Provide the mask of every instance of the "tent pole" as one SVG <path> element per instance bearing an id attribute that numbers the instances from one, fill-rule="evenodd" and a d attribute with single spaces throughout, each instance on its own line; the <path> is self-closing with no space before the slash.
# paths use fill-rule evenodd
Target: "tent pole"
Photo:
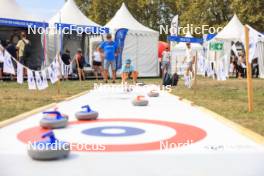
<path id="1" fill-rule="evenodd" d="M 196 49 L 195 63 L 195 73 L 194 77 L 195 75 L 194 80 L 194 94 L 196 94 L 197 86 L 197 74 L 198 62 L 197 64 L 198 57 L 198 53 Z"/>
<path id="2" fill-rule="evenodd" d="M 245 37 L 245 49 L 246 59 L 247 75 L 247 85 L 248 101 L 248 112 L 252 112 L 253 110 L 253 91 L 252 78 L 252 74 L 251 65 L 249 61 L 249 29 L 245 26 L 244 25 Z"/>

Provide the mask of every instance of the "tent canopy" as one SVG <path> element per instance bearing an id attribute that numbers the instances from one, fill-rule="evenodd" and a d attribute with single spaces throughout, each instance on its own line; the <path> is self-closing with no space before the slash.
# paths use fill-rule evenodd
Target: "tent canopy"
<path id="1" fill-rule="evenodd" d="M 45 28 L 48 24 L 44 22 L 41 22 L 41 20 L 35 17 L 35 16 L 28 13 L 21 7 L 16 3 L 16 0 L 1 0 L 0 13 L 0 25 L 6 26 L 23 27 L 34 26 L 41 27 L 45 26 Z"/>
<path id="2" fill-rule="evenodd" d="M 128 10 L 125 4 L 123 3 L 121 7 L 116 13 L 115 15 L 105 26 L 111 29 L 111 30 L 115 30 L 121 28 L 125 28 L 129 29 L 130 32 L 137 33 L 153 33 L 158 35 L 158 32 L 151 29 L 143 25 L 136 20 Z"/>
<path id="3" fill-rule="evenodd" d="M 252 33 L 258 42 L 259 41 L 264 42 L 264 34 L 261 33 L 256 30 L 250 26 L 248 25 L 246 25 Z"/>
<path id="4" fill-rule="evenodd" d="M 101 25 L 99 25 L 88 18 L 81 12 L 73 0 L 68 0 L 60 10 L 51 18 L 49 22 L 52 25 L 61 23 L 60 24 L 76 25 L 81 26 L 95 26 L 99 27 Z"/>
<path id="5" fill-rule="evenodd" d="M 228 40 L 237 41 L 241 41 L 241 37 L 244 33 L 244 27 L 243 25 L 238 18 L 236 14 L 235 14 L 228 24 L 216 35 L 214 39 L 219 40 Z"/>

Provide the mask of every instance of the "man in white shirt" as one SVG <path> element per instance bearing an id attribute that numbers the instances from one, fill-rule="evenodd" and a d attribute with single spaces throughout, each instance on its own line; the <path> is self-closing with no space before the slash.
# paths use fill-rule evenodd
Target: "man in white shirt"
<path id="1" fill-rule="evenodd" d="M 185 45 L 187 46 L 186 50 L 186 54 L 185 61 L 187 64 L 186 75 L 189 76 L 189 74 L 191 71 L 194 76 L 193 70 L 193 66 L 195 59 L 195 57 L 193 51 L 191 47 L 191 45 L 192 44 L 188 43 Z"/>
<path id="2" fill-rule="evenodd" d="M 161 61 L 162 65 L 162 75 L 164 76 L 165 69 L 168 73 L 169 72 L 171 60 L 171 54 L 168 47 L 166 47 L 164 51 L 162 53 L 162 63 Z"/>
<path id="3" fill-rule="evenodd" d="M 184 60 L 185 63 L 186 61 L 187 65 L 185 76 L 184 78 L 186 87 L 191 88 L 192 82 L 191 84 L 191 79 L 190 72 L 192 73 L 192 77 L 193 75 L 194 77 L 193 66 L 195 59 L 195 57 L 190 43 L 186 43 L 186 56 Z"/>

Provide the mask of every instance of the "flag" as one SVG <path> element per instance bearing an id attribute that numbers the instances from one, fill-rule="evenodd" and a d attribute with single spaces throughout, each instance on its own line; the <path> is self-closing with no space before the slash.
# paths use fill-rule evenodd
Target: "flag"
<path id="1" fill-rule="evenodd" d="M 248 27 L 249 33 L 249 56 L 248 60 L 249 58 L 249 61 L 250 65 L 253 59 L 254 59 L 256 48 L 257 42 L 259 41 L 259 37 L 253 30 L 253 29 Z M 245 47 L 245 35 L 242 36 L 242 41 Z"/>
<path id="2" fill-rule="evenodd" d="M 35 90 L 36 89 L 36 85 L 33 73 L 33 71 L 29 69 L 27 69 L 28 82 L 28 86 L 30 90 Z"/>
<path id="3" fill-rule="evenodd" d="M 53 62 L 48 68 L 48 72 L 50 80 L 52 84 L 56 83 L 58 80 L 58 78 L 56 70 L 56 64 Z"/>
<path id="4" fill-rule="evenodd" d="M 119 70 L 122 66 L 122 56 L 123 50 L 125 43 L 126 36 L 128 31 L 129 30 L 125 28 L 121 28 L 117 30 L 115 36 L 115 42 L 119 51 L 118 54 L 116 61 L 116 69 Z"/>
<path id="5" fill-rule="evenodd" d="M 47 88 L 47 85 L 44 84 L 44 80 L 42 79 L 39 71 L 36 71 L 35 74 L 36 81 L 37 87 L 39 90 L 43 90 Z"/>
<path id="6" fill-rule="evenodd" d="M 177 36 L 178 34 L 178 27 L 179 23 L 178 22 L 178 17 L 180 16 L 176 15 L 175 15 L 172 20 L 171 25 L 171 35 L 173 36 Z"/>
<path id="7" fill-rule="evenodd" d="M 2 46 L 0 44 L 0 63 L 3 63 L 4 61 L 4 54 Z"/>
<path id="8" fill-rule="evenodd" d="M 15 75 L 15 71 L 12 60 L 11 56 L 12 57 L 9 53 L 5 52 L 4 61 L 3 68 L 4 66 L 3 72 L 6 73 L 12 74 Z"/>
<path id="9" fill-rule="evenodd" d="M 47 88 L 48 87 L 48 83 L 47 79 L 46 70 L 42 70 L 41 72 L 43 84 L 43 87 Z"/>
<path id="10" fill-rule="evenodd" d="M 17 81 L 19 84 L 23 84 L 23 65 L 18 62 L 17 63 Z"/>
<path id="11" fill-rule="evenodd" d="M 237 49 L 235 44 L 233 44 L 231 48 L 233 51 L 236 57 L 239 57 Z"/>

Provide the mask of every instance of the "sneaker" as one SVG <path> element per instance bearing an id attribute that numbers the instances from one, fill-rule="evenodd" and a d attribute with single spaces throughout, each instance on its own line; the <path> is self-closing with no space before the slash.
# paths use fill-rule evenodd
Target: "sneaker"
<path id="1" fill-rule="evenodd" d="M 114 85 L 116 83 L 114 79 L 112 82 Z"/>

